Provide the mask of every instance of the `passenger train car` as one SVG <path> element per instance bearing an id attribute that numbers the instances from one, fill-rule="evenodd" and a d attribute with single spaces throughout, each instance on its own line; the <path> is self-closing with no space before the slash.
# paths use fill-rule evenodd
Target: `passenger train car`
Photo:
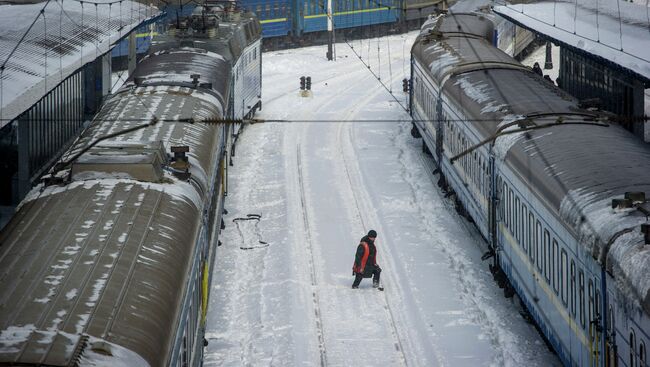
<path id="1" fill-rule="evenodd" d="M 227 4 L 196 8 L 191 18 L 180 22 L 166 35 L 157 38 L 129 81 L 107 101 L 97 116 L 39 186 L 33 189 L 0 235 L 0 365 L 201 366 L 204 344 L 204 328 L 211 269 L 215 254 L 227 184 L 227 168 L 236 120 L 251 116 L 260 105 L 261 25 L 252 14 L 242 13 Z"/>
<path id="2" fill-rule="evenodd" d="M 277 43 L 296 42 L 299 38 L 301 42 L 327 30 L 327 1 L 319 0 L 240 0 L 241 6 L 247 10 L 255 13 L 260 19 L 263 26 L 263 37 L 269 41 L 264 44 L 273 45 Z M 378 25 L 393 27 L 413 25 L 419 27 L 421 23 L 431 12 L 444 7 L 445 2 L 438 0 L 332 0 L 332 18 L 335 28 L 339 30 Z"/>
<path id="3" fill-rule="evenodd" d="M 601 112 L 581 108 L 579 102 L 493 46 L 494 26 L 488 15 L 479 13 L 449 13 L 431 19 L 424 24 L 412 48 L 410 103 L 415 135 L 421 135 L 425 150 L 431 152 L 441 175 L 440 184 L 455 195 L 462 209 L 488 241 L 494 257 L 494 278 L 501 279 L 507 294 L 515 291 L 565 366 L 646 366 L 650 341 L 650 228 L 648 220 L 650 213 L 650 147 L 616 124 Z"/>

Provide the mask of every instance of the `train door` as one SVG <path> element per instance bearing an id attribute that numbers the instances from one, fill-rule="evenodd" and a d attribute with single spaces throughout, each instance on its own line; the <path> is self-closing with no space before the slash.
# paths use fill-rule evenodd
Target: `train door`
<path id="1" fill-rule="evenodd" d="M 606 367 L 617 367 L 617 347 L 615 337 L 615 321 L 613 309 L 613 305 L 609 304 L 607 314 L 606 330 L 605 341 L 605 353 L 604 358 Z"/>
<path id="2" fill-rule="evenodd" d="M 436 123 L 435 127 L 436 131 L 436 148 L 435 155 L 437 163 L 440 165 L 442 156 L 443 148 L 443 138 L 444 130 L 443 132 L 444 121 L 444 117 L 442 103 L 442 96 L 440 92 L 439 92 L 436 99 L 436 104 L 435 108 L 436 110 Z"/>
<path id="3" fill-rule="evenodd" d="M 604 354 L 601 350 L 601 346 L 605 345 L 603 338 L 603 332 L 601 312 L 601 304 L 602 300 L 599 286 L 600 282 L 596 276 L 588 280 L 588 318 L 589 322 L 588 327 L 588 337 L 590 357 L 590 361 L 589 365 L 593 367 L 600 367 L 604 365 Z"/>
<path id="4" fill-rule="evenodd" d="M 490 198 L 488 211 L 489 215 L 488 222 L 490 247 L 495 250 L 497 246 L 497 215 L 498 211 L 497 208 L 504 205 L 502 198 L 503 193 L 501 191 L 501 181 L 497 179 L 495 163 L 495 157 L 490 150 L 489 162 L 490 184 Z"/>

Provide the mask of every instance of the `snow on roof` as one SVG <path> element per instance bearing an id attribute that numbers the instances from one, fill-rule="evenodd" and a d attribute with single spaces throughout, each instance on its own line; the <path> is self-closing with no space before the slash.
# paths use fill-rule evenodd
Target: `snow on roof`
<path id="1" fill-rule="evenodd" d="M 528 4 L 505 5 L 493 7 L 496 13 L 524 27 L 546 36 L 556 41 L 581 50 L 619 65 L 650 82 L 650 22 L 649 9 L 645 6 L 624 2 L 595 2 L 591 0 L 578 0 L 574 2 L 544 2 Z"/>
<path id="2" fill-rule="evenodd" d="M 5 65 L 0 70 L 0 128 L 28 109 L 62 81 L 84 65 L 109 51 L 118 41 L 143 22 L 158 15 L 158 9 L 133 1 L 126 0 L 110 3 L 106 0 L 51 0 L 35 4 L 13 5 L 0 5 L 0 66 Z"/>

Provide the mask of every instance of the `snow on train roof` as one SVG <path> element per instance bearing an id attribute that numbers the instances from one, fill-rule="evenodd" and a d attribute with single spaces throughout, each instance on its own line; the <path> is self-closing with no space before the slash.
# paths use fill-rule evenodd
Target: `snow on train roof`
<path id="1" fill-rule="evenodd" d="M 122 38 L 144 21 L 158 15 L 157 9 L 135 1 L 126 0 L 111 4 L 104 0 L 64 1 L 53 0 L 46 3 L 11 5 L 0 5 L 0 65 L 7 63 L 1 73 L 0 96 L 0 128 L 29 108 L 63 80 L 87 63 L 106 53 Z M 24 42 L 18 43 L 25 34 Z M 29 30 L 30 25 L 35 21 L 33 27 Z"/>
<path id="2" fill-rule="evenodd" d="M 494 12 L 514 22 L 557 41 L 600 57 L 624 68 L 650 82 L 650 38 L 648 34 L 650 23 L 647 6 L 623 2 L 608 2 L 588 0 L 580 0 L 575 2 L 561 1 L 503 5 L 494 7 Z"/>
<path id="3" fill-rule="evenodd" d="M 621 190 L 615 190 L 611 188 L 603 189 L 594 186 L 570 190 L 561 203 L 560 213 L 563 219 L 577 228 L 580 242 L 602 263 L 606 264 L 607 271 L 616 275 L 618 289 L 629 302 L 637 300 L 646 311 L 650 314 L 650 271 L 650 246 L 645 246 L 643 235 L 640 230 L 641 224 L 648 223 L 648 218 L 635 208 L 617 209 L 612 209 L 612 199 L 622 199 L 625 190 L 640 190 L 650 194 L 650 179 L 646 178 L 644 185 L 637 186 L 633 183 L 629 183 Z M 650 209 L 650 205 L 646 205 L 646 210 Z M 647 167 L 638 167 L 644 169 L 648 171 Z"/>
<path id="4" fill-rule="evenodd" d="M 528 136 L 522 132 L 498 137 L 494 144 L 494 153 L 502 160 L 536 189 L 536 193 L 548 207 L 563 219 L 577 235 L 586 252 L 603 263 L 619 282 L 619 290 L 625 293 L 627 300 L 639 300 L 646 311 L 650 312 L 650 274 L 646 271 L 650 266 L 650 246 L 644 246 L 639 226 L 648 219 L 637 211 L 619 211 L 611 208 L 612 200 L 623 198 L 625 192 L 643 191 L 650 198 L 650 147 L 618 125 L 605 126 L 596 119 L 596 114 L 578 108 L 575 99 L 535 74 L 525 70 L 489 69 L 462 73 L 444 80 L 445 99 L 455 101 L 446 105 L 458 115 L 451 118 L 469 119 L 480 134 L 479 140 L 489 137 L 505 124 L 532 116 L 531 123 L 541 124 L 563 122 L 575 122 L 583 125 L 566 124 L 528 132 Z M 466 53 L 476 52 L 462 45 L 469 44 L 443 38 L 438 42 L 414 47 L 414 53 L 421 62 L 440 63 L 440 58 L 450 59 L 445 68 L 452 70 L 457 67 L 453 62 L 464 62 Z M 540 115 L 550 111 L 559 115 L 546 117 Z M 475 51 L 485 59 L 494 55 Z M 440 70 L 432 69 L 432 75 L 439 76 Z M 454 110 L 454 105 L 463 106 L 463 111 Z M 630 231 L 621 235 L 620 230 Z"/>
<path id="5" fill-rule="evenodd" d="M 0 285 L 0 360 L 21 363 L 36 361 L 50 365 L 69 365 L 80 335 L 100 337 L 135 352 L 152 365 L 163 365 L 167 351 L 161 349 L 174 337 L 167 332 L 173 328 L 172 318 L 160 316 L 174 314 L 179 311 L 181 295 L 176 292 L 184 284 L 197 232 L 197 222 L 201 212 L 199 198 L 186 196 L 191 192 L 190 183 L 176 182 L 172 185 L 147 183 L 130 180 L 103 180 L 76 181 L 63 187 L 52 186 L 33 193 L 2 233 L 3 245 L 0 249 L 0 265 L 3 280 Z M 146 330 L 168 341 L 160 342 L 143 337 L 135 330 Z M 83 356 L 96 360 L 95 356 L 85 349 Z M 122 355 L 125 359 L 138 356 Z M 174 294 L 178 299 L 167 299 Z M 116 341 L 113 335 L 122 335 Z"/>

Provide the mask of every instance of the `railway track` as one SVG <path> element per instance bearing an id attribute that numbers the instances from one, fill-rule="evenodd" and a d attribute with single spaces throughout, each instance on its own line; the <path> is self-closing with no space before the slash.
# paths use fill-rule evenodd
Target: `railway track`
<path id="1" fill-rule="evenodd" d="M 350 137 L 351 125 L 349 124 L 340 123 L 338 129 L 339 153 L 342 159 L 343 165 L 352 195 L 357 214 L 358 219 L 362 228 L 366 231 L 370 229 L 367 224 L 369 222 L 367 216 L 363 214 L 362 207 L 368 207 L 367 203 L 362 203 L 359 192 L 355 188 L 363 189 L 363 184 L 358 169 L 350 169 L 351 164 L 349 159 L 350 151 L 346 152 L 346 146 L 353 150 Z M 394 341 L 395 350 L 399 353 L 402 365 L 407 366 L 409 365 L 407 356 L 398 329 L 396 320 L 394 307 L 392 306 L 388 296 L 388 292 L 382 292 L 383 306 L 386 313 L 387 319 L 390 325 L 391 335 Z M 381 88 L 365 97 L 359 103 L 360 106 L 370 101 L 375 98 L 377 94 L 384 92 Z M 341 121 L 348 121 L 354 119 L 358 112 L 357 108 L 348 111 L 343 117 Z M 347 139 L 342 138 L 345 130 L 348 135 Z M 390 84 L 394 80 L 389 80 Z"/>
<path id="2" fill-rule="evenodd" d="M 318 281 L 314 261 L 314 255 L 308 211 L 306 205 L 306 200 L 304 180 L 301 155 L 301 145 L 297 143 L 296 156 L 296 160 L 297 166 L 300 196 L 300 201 L 303 217 L 304 230 L 307 244 L 306 248 L 309 253 L 308 261 L 312 287 L 312 298 L 316 323 L 316 327 L 319 344 L 320 360 L 321 367 L 327 366 L 327 356 L 323 326 L 320 308 L 320 302 L 317 289 L 318 285 Z"/>

